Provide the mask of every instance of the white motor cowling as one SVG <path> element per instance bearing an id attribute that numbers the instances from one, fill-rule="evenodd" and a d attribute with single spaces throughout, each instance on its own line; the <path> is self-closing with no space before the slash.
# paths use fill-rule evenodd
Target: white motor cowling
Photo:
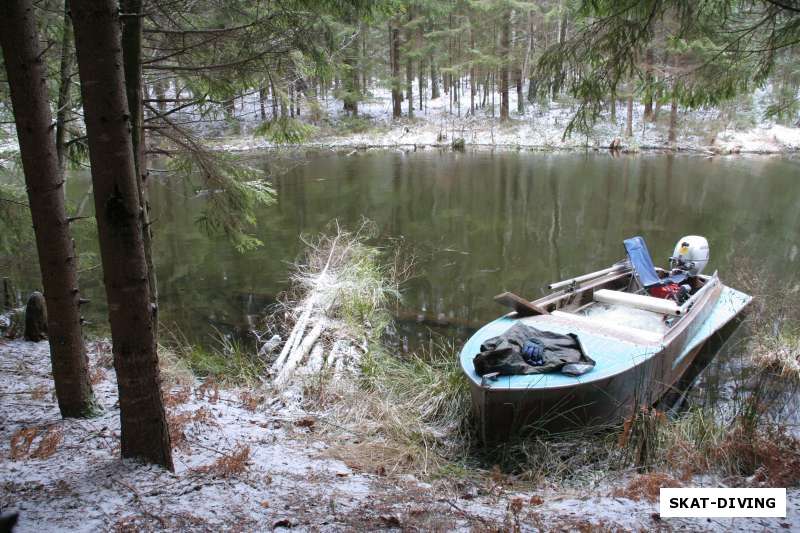
<path id="1" fill-rule="evenodd" d="M 696 276 L 702 273 L 708 262 L 710 255 L 708 242 L 706 238 L 701 236 L 691 235 L 680 239 L 676 245 L 672 256 L 670 259 L 670 266 L 674 269 L 680 269 L 688 272 L 692 276 Z"/>

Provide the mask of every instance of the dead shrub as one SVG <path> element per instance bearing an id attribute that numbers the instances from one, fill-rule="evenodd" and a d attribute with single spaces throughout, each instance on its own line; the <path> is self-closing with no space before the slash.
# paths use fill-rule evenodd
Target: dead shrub
<path id="1" fill-rule="evenodd" d="M 163 392 L 163 400 L 165 408 L 172 408 L 187 403 L 191 396 L 191 390 L 189 386 L 181 386 L 180 388 L 167 390 Z"/>
<path id="2" fill-rule="evenodd" d="M 202 400 L 207 397 L 208 402 L 215 405 L 219 400 L 220 396 L 219 389 L 219 384 L 213 376 L 209 376 L 195 391 L 195 399 Z"/>
<path id="3" fill-rule="evenodd" d="M 40 385 L 31 391 L 31 395 L 32 399 L 37 401 L 42 399 L 46 396 L 49 391 L 48 387 L 44 385 Z"/>
<path id="4" fill-rule="evenodd" d="M 259 405 L 260 405 L 266 400 L 263 394 L 252 393 L 252 392 L 246 390 L 242 390 L 239 395 L 239 399 L 242 404 L 247 411 L 255 412 Z"/>
<path id="5" fill-rule="evenodd" d="M 245 472 L 247 469 L 251 451 L 249 446 L 245 445 L 239 445 L 230 453 L 224 455 L 209 465 L 198 468 L 196 471 L 220 478 L 229 478 Z"/>
<path id="6" fill-rule="evenodd" d="M 651 501 L 656 501 L 659 497 L 660 493 L 660 489 L 664 487 L 668 488 L 683 487 L 682 483 L 666 473 L 656 472 L 646 474 L 638 475 L 631 480 L 625 488 L 615 489 L 613 493 L 614 497 L 622 497 L 637 501 L 644 499 Z"/>
<path id="7" fill-rule="evenodd" d="M 788 433 L 784 427 L 751 432 L 737 428 L 727 434 L 725 439 L 715 454 L 717 458 L 727 460 L 731 473 L 737 475 L 752 476 L 751 483 L 771 486 L 792 487 L 800 484 L 800 439 Z"/>
<path id="8" fill-rule="evenodd" d="M 92 385 L 96 385 L 105 379 L 105 370 L 100 366 L 95 366 L 91 372 L 89 378 Z"/>
<path id="9" fill-rule="evenodd" d="M 96 355 L 96 365 L 108 369 L 113 368 L 113 355 L 112 346 L 109 341 L 98 341 L 92 344 Z"/>
<path id="10" fill-rule="evenodd" d="M 38 428 L 33 427 L 31 428 L 22 428 L 12 435 L 10 443 L 10 458 L 13 460 L 18 460 L 28 456 L 32 444 L 39 432 Z"/>
<path id="11" fill-rule="evenodd" d="M 203 424 L 207 425 L 216 424 L 213 415 L 208 409 L 203 407 L 193 412 L 188 412 L 172 413 L 167 416 L 171 442 L 172 446 L 179 449 L 184 449 L 186 445 L 186 430 L 190 424 Z"/>
<path id="12" fill-rule="evenodd" d="M 43 459 L 48 458 L 54 454 L 58 446 L 61 442 L 63 438 L 63 433 L 61 429 L 56 427 L 50 427 L 40 440 L 36 448 L 30 456 L 30 458 Z"/>

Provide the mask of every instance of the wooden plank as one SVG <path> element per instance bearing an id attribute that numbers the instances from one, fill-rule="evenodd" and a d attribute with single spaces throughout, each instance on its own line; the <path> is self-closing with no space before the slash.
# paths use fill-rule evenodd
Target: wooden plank
<path id="1" fill-rule="evenodd" d="M 495 302 L 515 310 L 519 316 L 546 315 L 550 313 L 545 309 L 538 306 L 511 292 L 505 292 L 494 297 Z"/>

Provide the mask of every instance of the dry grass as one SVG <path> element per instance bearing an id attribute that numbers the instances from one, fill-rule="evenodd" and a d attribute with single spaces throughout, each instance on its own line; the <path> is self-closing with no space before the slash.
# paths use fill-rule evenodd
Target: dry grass
<path id="1" fill-rule="evenodd" d="M 225 454 L 209 465 L 198 468 L 197 471 L 206 474 L 219 478 L 227 478 L 234 477 L 243 473 L 247 470 L 251 451 L 249 446 L 245 445 L 237 445 L 230 453 Z"/>
<path id="2" fill-rule="evenodd" d="M 469 396 L 465 380 L 458 369 L 452 345 L 440 344 L 423 353 L 402 358 L 375 350 L 362 361 L 362 375 L 330 384 L 321 395 L 307 400 L 325 413 L 322 419 L 335 422 L 324 426 L 327 433 L 339 436 L 339 443 L 328 452 L 347 463 L 364 471 L 393 473 L 412 472 L 424 475 L 435 475 L 443 468 L 448 468 L 456 457 L 465 457 L 470 441 L 468 426 Z"/>
<path id="3" fill-rule="evenodd" d="M 622 489 L 617 489 L 613 491 L 613 496 L 618 497 L 622 497 L 637 501 L 645 500 L 652 501 L 658 500 L 661 488 L 668 488 L 683 487 L 682 483 L 668 474 L 661 472 L 653 472 L 636 476 Z"/>
<path id="4" fill-rule="evenodd" d="M 176 350 L 169 346 L 159 345 L 158 350 L 159 364 L 162 381 L 162 387 L 166 388 L 179 387 L 187 387 L 192 386 L 195 382 L 195 377 L 191 369 L 179 355 Z"/>
<path id="5" fill-rule="evenodd" d="M 754 342 L 753 358 L 756 365 L 763 370 L 773 373 L 779 378 L 800 383 L 800 336 L 796 332 L 788 333 L 780 330 L 776 335 L 764 335 L 757 338 Z"/>

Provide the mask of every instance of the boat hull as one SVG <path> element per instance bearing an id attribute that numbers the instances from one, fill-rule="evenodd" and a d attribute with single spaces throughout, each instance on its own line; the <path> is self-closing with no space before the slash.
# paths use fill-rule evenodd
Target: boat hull
<path id="1" fill-rule="evenodd" d="M 720 284 L 719 288 L 709 293 L 703 305 L 694 310 L 693 318 L 666 335 L 663 342 L 648 355 L 620 371 L 605 375 L 596 369 L 583 377 L 570 381 L 560 378 L 544 382 L 546 386 L 522 386 L 522 381 L 503 378 L 498 382 L 477 379 L 473 371 L 470 375 L 468 354 L 462 353 L 462 365 L 470 379 L 473 409 L 482 440 L 488 444 L 508 440 L 523 429 L 548 433 L 561 433 L 584 429 L 588 427 L 597 428 L 619 424 L 639 406 L 651 406 L 680 386 L 685 386 L 683 379 L 700 354 L 708 360 L 707 347 L 720 348 L 735 329 L 725 326 L 737 319 L 750 301 L 750 297 Z M 549 323 L 542 319 L 521 318 L 533 325 Z M 465 350 L 475 350 L 477 340 L 465 346 Z M 502 323 L 511 322 L 506 316 Z"/>

